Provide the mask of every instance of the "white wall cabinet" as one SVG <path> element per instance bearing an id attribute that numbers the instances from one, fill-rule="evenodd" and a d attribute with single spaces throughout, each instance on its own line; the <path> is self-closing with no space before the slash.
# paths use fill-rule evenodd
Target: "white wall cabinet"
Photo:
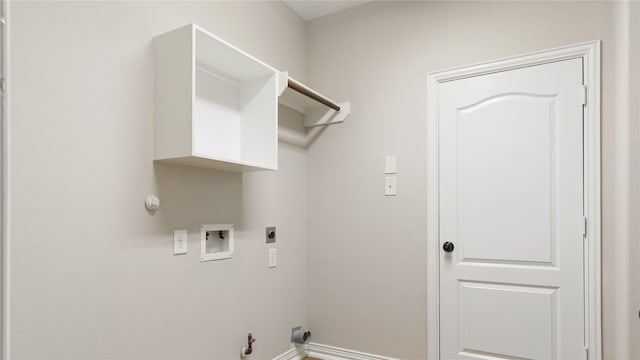
<path id="1" fill-rule="evenodd" d="M 154 76 L 155 109 L 154 120 L 154 160 L 231 171 L 276 170 L 278 145 L 278 102 L 305 114 L 305 127 L 324 126 L 343 122 L 350 111 L 349 102 L 337 103 L 289 77 L 286 71 L 280 72 L 194 24 L 189 24 L 154 38 L 155 59 Z M 308 134 L 300 139 L 282 140 L 306 147 L 310 138 Z"/>
<path id="2" fill-rule="evenodd" d="M 154 160 L 232 171 L 277 170 L 278 135 L 277 131 L 278 71 L 266 64 L 211 34 L 193 23 L 156 37 L 154 41 L 155 55 Z"/>

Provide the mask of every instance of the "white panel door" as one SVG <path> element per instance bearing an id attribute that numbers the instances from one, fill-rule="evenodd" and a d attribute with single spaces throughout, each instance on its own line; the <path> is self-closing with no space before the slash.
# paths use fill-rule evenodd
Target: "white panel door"
<path id="1" fill-rule="evenodd" d="M 439 129 L 440 297 L 440 354 L 443 359 L 585 359 L 583 247 L 583 151 L 582 58 L 562 61 L 446 82 L 440 85 L 438 104 Z M 453 249 L 446 249 L 445 242 L 453 243 Z"/>

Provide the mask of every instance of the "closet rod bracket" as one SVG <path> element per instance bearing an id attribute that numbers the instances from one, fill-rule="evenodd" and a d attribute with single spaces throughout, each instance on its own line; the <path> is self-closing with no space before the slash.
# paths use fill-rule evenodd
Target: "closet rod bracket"
<path id="1" fill-rule="evenodd" d="M 279 102 L 284 105 L 304 114 L 304 123 L 307 128 L 330 125 L 335 124 L 342 123 L 350 113 L 350 102 L 336 102 L 321 94 L 315 90 L 288 76 L 288 72 L 284 71 L 278 74 L 277 83 L 279 98 Z"/>

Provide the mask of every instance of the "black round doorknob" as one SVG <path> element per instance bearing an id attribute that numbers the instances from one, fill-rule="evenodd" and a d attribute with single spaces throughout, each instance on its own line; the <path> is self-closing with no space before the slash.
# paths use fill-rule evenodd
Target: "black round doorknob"
<path id="1" fill-rule="evenodd" d="M 443 250 L 448 253 L 452 252 L 454 249 L 454 244 L 450 242 L 445 242 L 443 245 Z"/>

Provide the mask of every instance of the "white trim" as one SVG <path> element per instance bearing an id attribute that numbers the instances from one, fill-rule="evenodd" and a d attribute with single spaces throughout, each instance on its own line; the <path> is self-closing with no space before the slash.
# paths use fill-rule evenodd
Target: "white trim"
<path id="1" fill-rule="evenodd" d="M 312 342 L 307 344 L 293 347 L 272 359 L 275 360 L 303 360 L 306 356 L 324 360 L 399 360 L 399 359 L 368 353 L 347 349 Z"/>
<path id="2" fill-rule="evenodd" d="M 601 152 L 601 111 L 600 107 L 601 95 L 600 73 L 601 69 L 600 61 L 601 57 L 600 41 L 591 43 L 592 45 L 584 55 L 584 63 L 585 85 L 589 88 L 587 103 L 584 114 L 586 127 L 585 142 L 585 214 L 588 218 L 587 249 L 585 256 L 587 275 L 585 273 L 587 289 L 586 305 L 588 313 L 587 326 L 587 344 L 589 359 L 602 359 L 601 298 L 602 294 L 601 285 Z"/>
<path id="3" fill-rule="evenodd" d="M 324 360 L 397 360 L 399 359 L 352 350 L 316 343 L 310 343 L 306 345 L 307 356 Z"/>
<path id="4" fill-rule="evenodd" d="M 295 346 L 281 354 L 273 358 L 273 360 L 302 360 L 307 356 L 306 351 L 303 346 Z"/>
<path id="5" fill-rule="evenodd" d="M 438 171 L 439 145 L 437 113 L 437 103 L 438 103 L 436 74 L 428 74 L 427 111 L 427 358 L 432 360 L 439 359 L 439 274 L 439 188 L 438 181 L 439 175 Z"/>
<path id="6" fill-rule="evenodd" d="M 585 175 L 585 214 L 588 218 L 587 250 L 585 254 L 586 314 L 588 318 L 585 324 L 589 360 L 598 360 L 602 358 L 601 322 L 601 230 L 600 129 L 601 125 L 600 112 L 600 41 L 593 41 L 584 43 L 463 67 L 428 74 L 427 121 L 428 158 L 427 163 L 427 247 L 427 333 L 428 359 L 439 359 L 439 273 L 438 210 L 439 206 L 438 161 L 438 87 L 440 83 L 470 77 L 575 58 L 584 58 L 584 83 L 588 88 L 588 99 L 584 114 L 585 120 Z"/>
<path id="7" fill-rule="evenodd" d="M 1 193 L 0 197 L 1 205 L 1 218 L 2 226 L 1 239 L 2 255 L 1 264 L 2 270 L 1 303 L 2 307 L 0 349 L 0 355 L 2 359 L 10 359 L 10 335 L 9 331 L 10 319 L 10 234 L 10 178 L 9 176 L 11 167 L 10 156 L 10 132 L 11 130 L 9 118 L 10 100 L 10 62 L 9 58 L 10 44 L 10 13 L 8 0 L 2 0 L 2 8 L 4 16 L 3 47 L 3 67 L 2 72 L 5 78 L 5 88 L 3 100 L 3 108 L 1 128 L 0 161 L 2 170 L 1 173 Z"/>

